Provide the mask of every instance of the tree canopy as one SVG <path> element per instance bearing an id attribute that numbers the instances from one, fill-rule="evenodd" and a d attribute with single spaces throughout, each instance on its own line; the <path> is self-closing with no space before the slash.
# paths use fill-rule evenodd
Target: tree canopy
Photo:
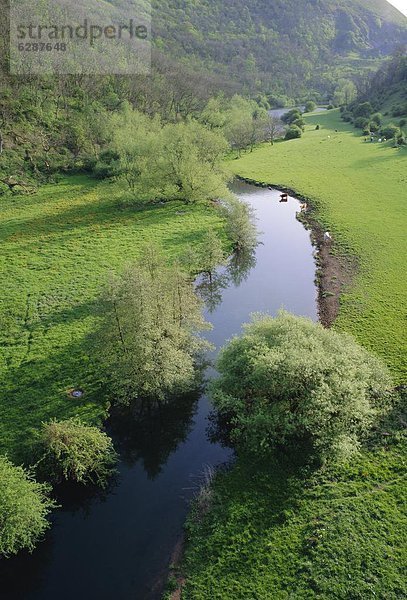
<path id="1" fill-rule="evenodd" d="M 7 556 L 15 554 L 20 550 L 25 548 L 32 551 L 45 532 L 49 528 L 48 515 L 55 504 L 49 497 L 50 488 L 47 484 L 37 483 L 29 472 L 22 467 L 14 466 L 8 458 L 0 455 L 0 555 Z"/>
<path id="2" fill-rule="evenodd" d="M 358 345 L 350 336 L 325 329 L 309 320 L 281 312 L 277 318 L 258 315 L 251 324 L 245 326 L 244 334 L 232 340 L 221 352 L 217 366 L 220 376 L 213 384 L 212 393 L 214 404 L 222 419 L 230 424 L 232 441 L 257 455 L 280 446 L 289 446 L 300 442 L 312 448 L 313 453 L 322 460 L 348 458 L 359 449 L 364 435 L 388 407 L 387 391 L 392 384 L 389 375 L 382 363 Z"/>

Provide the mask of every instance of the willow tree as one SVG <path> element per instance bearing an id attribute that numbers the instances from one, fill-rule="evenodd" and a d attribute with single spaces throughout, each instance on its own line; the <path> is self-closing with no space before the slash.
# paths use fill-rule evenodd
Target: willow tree
<path id="1" fill-rule="evenodd" d="M 217 366 L 220 376 L 213 384 L 212 392 L 214 403 L 223 421 L 229 423 L 232 438 L 237 446 L 255 454 L 261 454 L 277 447 L 293 448 L 301 444 L 322 460 L 347 458 L 357 451 L 369 429 L 389 409 L 389 393 L 391 382 L 388 372 L 381 362 L 357 344 L 351 336 L 324 329 L 320 324 L 282 312 L 277 318 L 259 317 L 246 327 L 243 335 L 232 340 L 222 351 Z"/>
<path id="2" fill-rule="evenodd" d="M 104 318 L 99 338 L 100 356 L 113 394 L 120 402 L 129 403 L 133 400 L 140 400 L 159 404 L 175 394 L 190 390 L 196 381 L 196 367 L 199 356 L 209 345 L 198 333 L 209 328 L 202 315 L 202 304 L 195 293 L 192 281 L 177 265 L 168 266 L 160 252 L 153 246 L 148 246 L 144 250 L 139 261 L 127 267 L 121 275 L 112 276 L 104 292 L 103 303 Z"/>

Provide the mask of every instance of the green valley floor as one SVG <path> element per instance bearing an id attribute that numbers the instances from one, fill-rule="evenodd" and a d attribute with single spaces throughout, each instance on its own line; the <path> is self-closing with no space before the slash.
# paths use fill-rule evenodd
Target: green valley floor
<path id="1" fill-rule="evenodd" d="M 189 245 L 199 243 L 209 228 L 223 232 L 223 224 L 213 208 L 204 205 L 190 206 L 174 202 L 142 209 L 119 205 L 123 190 L 116 184 L 96 181 L 84 176 L 63 178 L 60 183 L 42 187 L 37 195 L 2 198 L 0 206 L 1 215 L 0 238 L 2 247 L 1 262 L 0 341 L 1 351 L 0 450 L 19 460 L 26 457 L 34 431 L 42 422 L 51 418 L 66 418 L 77 414 L 90 423 L 99 422 L 106 414 L 106 400 L 100 397 L 98 376 L 92 365 L 92 350 L 87 340 L 97 321 L 97 298 L 109 272 L 121 269 L 125 264 L 138 256 L 140 248 L 146 242 L 154 241 L 162 246 L 170 259 L 184 252 Z M 79 387 L 86 391 L 82 398 L 70 398 L 68 390 Z"/>

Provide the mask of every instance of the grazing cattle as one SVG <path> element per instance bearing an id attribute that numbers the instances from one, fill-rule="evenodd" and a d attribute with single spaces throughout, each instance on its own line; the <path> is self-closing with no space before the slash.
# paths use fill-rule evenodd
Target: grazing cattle
<path id="1" fill-rule="evenodd" d="M 280 197 L 281 198 L 280 201 L 282 203 L 288 202 L 288 194 L 286 193 L 282 193 Z"/>
<path id="2" fill-rule="evenodd" d="M 300 211 L 302 212 L 306 212 L 308 209 L 308 205 L 306 203 L 302 203 L 301 205 L 300 203 Z"/>
<path id="3" fill-rule="evenodd" d="M 325 243 L 329 243 L 332 242 L 332 237 L 330 233 L 329 232 L 325 232 L 324 237 L 324 241 Z"/>

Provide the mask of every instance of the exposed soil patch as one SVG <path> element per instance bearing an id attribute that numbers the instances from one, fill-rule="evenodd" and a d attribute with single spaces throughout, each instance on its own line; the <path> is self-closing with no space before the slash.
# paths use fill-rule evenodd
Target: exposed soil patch
<path id="1" fill-rule="evenodd" d="M 258 187 L 274 189 L 284 192 L 307 204 L 307 211 L 298 214 L 298 218 L 311 233 L 312 242 L 317 250 L 316 262 L 317 266 L 316 282 L 318 289 L 318 310 L 320 321 L 324 327 L 331 327 L 338 316 L 340 305 L 340 297 L 344 290 L 350 286 L 357 271 L 357 259 L 346 254 L 341 254 L 340 249 L 335 243 L 335 239 L 328 242 L 325 238 L 325 229 L 318 220 L 317 211 L 311 199 L 302 195 L 291 189 L 281 186 L 268 184 L 237 176 L 240 180 Z"/>

